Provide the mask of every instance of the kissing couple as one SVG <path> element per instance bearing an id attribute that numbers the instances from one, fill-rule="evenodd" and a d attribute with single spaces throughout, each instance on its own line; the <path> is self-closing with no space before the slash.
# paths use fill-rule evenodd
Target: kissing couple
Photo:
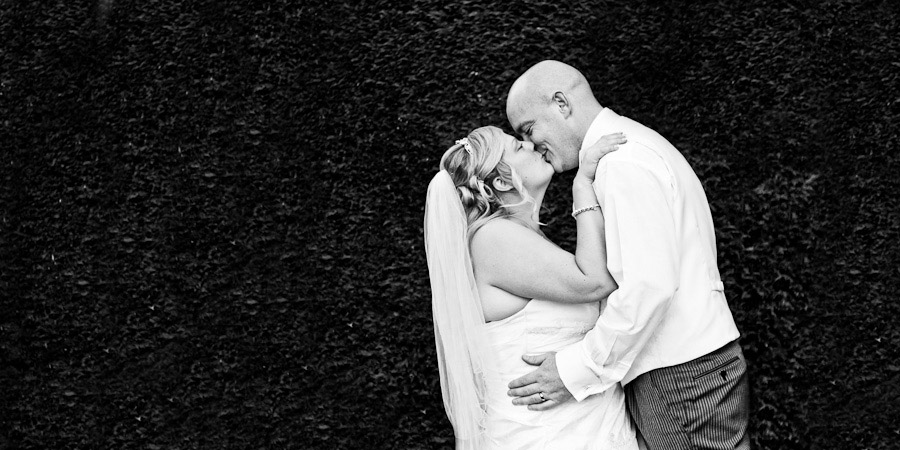
<path id="1" fill-rule="evenodd" d="M 436 348 L 445 410 L 454 429 L 457 449 L 748 449 L 748 380 L 737 327 L 727 303 L 718 269 L 713 219 L 702 185 L 687 161 L 671 143 L 650 128 L 601 106 L 582 73 L 565 63 L 547 60 L 532 66 L 511 85 L 506 104 L 507 119 L 521 140 L 492 126 L 478 127 L 445 151 L 427 192 L 424 230 L 431 289 Z M 540 208 L 553 174 L 575 169 L 572 216 L 578 230 L 574 255 L 553 244 L 541 231 Z"/>

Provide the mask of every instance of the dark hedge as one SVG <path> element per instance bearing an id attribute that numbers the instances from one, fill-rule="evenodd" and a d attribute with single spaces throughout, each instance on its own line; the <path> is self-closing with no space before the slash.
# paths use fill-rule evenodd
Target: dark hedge
<path id="1" fill-rule="evenodd" d="M 443 150 L 473 127 L 488 124 L 503 126 L 505 91 L 518 74 L 539 59 L 559 58 L 583 70 L 604 105 L 657 129 L 683 151 L 705 184 L 716 221 L 721 273 L 741 331 L 752 382 L 752 435 L 756 448 L 889 449 L 900 439 L 900 304 L 900 222 L 898 132 L 900 117 L 900 10 L 896 1 L 745 1 L 521 2 L 361 1 L 6 1 L 0 8 L 0 447 L 20 449 L 377 448 L 451 448 L 452 434 L 440 403 L 430 316 L 430 297 L 421 236 L 424 193 Z M 546 202 L 546 232 L 567 249 L 574 246 L 567 175 L 558 176 Z"/>

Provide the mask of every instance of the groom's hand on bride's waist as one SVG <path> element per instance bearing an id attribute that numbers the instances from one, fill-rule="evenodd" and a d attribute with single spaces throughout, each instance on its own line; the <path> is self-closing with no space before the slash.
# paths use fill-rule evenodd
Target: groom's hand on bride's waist
<path id="1" fill-rule="evenodd" d="M 547 410 L 572 399 L 572 395 L 565 386 L 560 378 L 556 364 L 555 353 L 544 353 L 523 355 L 523 360 L 530 365 L 539 366 L 537 369 L 509 383 L 508 395 L 513 398 L 513 405 L 528 405 L 528 410 L 539 411 Z"/>

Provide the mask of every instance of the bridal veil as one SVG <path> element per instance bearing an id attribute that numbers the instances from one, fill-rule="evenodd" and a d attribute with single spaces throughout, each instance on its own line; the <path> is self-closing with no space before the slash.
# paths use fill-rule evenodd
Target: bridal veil
<path id="1" fill-rule="evenodd" d="M 424 228 L 426 253 L 432 292 L 432 303 L 435 339 L 444 407 L 454 429 L 457 449 L 478 449 L 483 447 L 486 397 L 485 364 L 490 360 L 487 356 L 488 348 L 485 336 L 483 310 L 476 286 L 469 252 L 466 215 L 454 184 L 447 170 L 440 170 L 429 184 L 426 200 Z"/>

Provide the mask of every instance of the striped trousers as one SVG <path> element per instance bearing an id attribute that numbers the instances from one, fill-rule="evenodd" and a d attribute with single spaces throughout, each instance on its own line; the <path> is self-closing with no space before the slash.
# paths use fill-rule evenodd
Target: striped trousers
<path id="1" fill-rule="evenodd" d="M 744 356 L 736 340 L 719 349 L 689 362 L 644 373 L 625 386 L 627 407 L 644 442 L 649 450 L 706 449 L 750 449 L 747 428 L 749 409 L 749 389 Z"/>

